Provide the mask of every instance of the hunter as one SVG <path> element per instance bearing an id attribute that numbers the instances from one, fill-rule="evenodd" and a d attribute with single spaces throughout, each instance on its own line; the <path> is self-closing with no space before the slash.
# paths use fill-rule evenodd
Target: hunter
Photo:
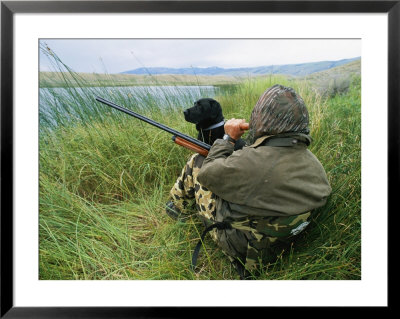
<path id="1" fill-rule="evenodd" d="M 308 148 L 312 140 L 309 135 L 309 115 L 303 99 L 291 88 L 280 85 L 274 85 L 263 93 L 253 109 L 249 123 L 248 145 L 234 152 L 234 143 L 246 132 L 239 127 L 244 119 L 230 119 L 224 125 L 225 134 L 223 139 L 217 139 L 213 144 L 206 158 L 198 154 L 193 155 L 184 167 L 180 176 L 170 192 L 171 199 L 167 204 L 166 213 L 176 219 L 186 218 L 189 200 L 194 198 L 198 214 L 215 242 L 228 257 L 240 274 L 241 279 L 250 279 L 250 274 L 257 274 L 263 264 L 274 261 L 276 254 L 273 247 L 281 243 L 287 243 L 307 227 L 315 209 L 324 205 L 331 190 L 325 170 L 319 161 Z"/>

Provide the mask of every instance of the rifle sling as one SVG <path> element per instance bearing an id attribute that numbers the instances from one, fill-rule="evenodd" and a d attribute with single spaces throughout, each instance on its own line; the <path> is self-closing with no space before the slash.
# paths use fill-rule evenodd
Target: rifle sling
<path id="1" fill-rule="evenodd" d="M 223 222 L 217 222 L 213 224 L 212 224 L 205 229 L 202 234 L 200 239 L 197 244 L 194 250 L 192 258 L 192 262 L 191 267 L 194 272 L 196 265 L 199 252 L 202 246 L 202 244 L 207 233 L 213 229 L 216 228 L 220 230 L 226 229 L 230 229 L 233 227 L 229 224 L 231 223 Z"/>

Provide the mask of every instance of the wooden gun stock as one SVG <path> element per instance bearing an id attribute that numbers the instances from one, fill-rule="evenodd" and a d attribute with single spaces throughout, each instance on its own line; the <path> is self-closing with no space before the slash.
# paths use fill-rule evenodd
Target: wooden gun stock
<path id="1" fill-rule="evenodd" d="M 198 153 L 206 157 L 207 157 L 209 151 L 208 150 L 203 148 L 200 146 L 194 144 L 189 141 L 186 140 L 175 135 L 172 138 L 173 141 L 177 144 L 190 150 Z M 240 129 L 244 130 L 248 130 L 249 128 L 249 123 L 243 123 L 241 124 L 240 125 Z"/>
<path id="2" fill-rule="evenodd" d="M 209 151 L 188 141 L 184 139 L 177 136 L 173 136 L 172 138 L 175 143 L 186 148 L 190 150 L 198 153 L 206 157 L 207 157 Z"/>

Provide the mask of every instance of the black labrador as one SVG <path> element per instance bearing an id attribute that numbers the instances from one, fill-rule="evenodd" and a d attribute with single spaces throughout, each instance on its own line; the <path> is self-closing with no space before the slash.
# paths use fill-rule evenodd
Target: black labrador
<path id="1" fill-rule="evenodd" d="M 198 132 L 198 139 L 210 145 L 212 145 L 216 139 L 222 138 L 225 133 L 224 130 L 224 119 L 221 106 L 217 101 L 211 98 L 203 98 L 196 101 L 193 107 L 184 110 L 184 117 L 186 121 L 196 124 L 196 128 Z M 241 149 L 246 143 L 240 138 L 235 145 L 235 150 Z"/>

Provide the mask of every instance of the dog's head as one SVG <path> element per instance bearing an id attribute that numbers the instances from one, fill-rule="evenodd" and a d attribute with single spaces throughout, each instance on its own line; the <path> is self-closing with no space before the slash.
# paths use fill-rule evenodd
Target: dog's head
<path id="1" fill-rule="evenodd" d="M 222 113 L 222 109 L 220 105 L 216 100 L 209 98 L 202 98 L 195 102 L 193 107 L 184 110 L 184 116 L 186 121 L 196 124 L 196 130 L 205 129 L 212 125 L 225 120 Z"/>
<path id="2" fill-rule="evenodd" d="M 223 123 L 224 119 L 221 106 L 216 100 L 209 98 L 202 98 L 195 102 L 193 107 L 187 109 L 183 112 L 186 121 L 196 124 L 196 128 L 199 132 L 198 133 L 198 139 L 210 145 L 212 145 L 216 139 L 222 138 L 224 134 L 224 128 Z M 245 144 L 244 140 L 239 139 L 235 145 L 235 150 L 241 149 Z M 216 126 L 213 124 L 220 124 Z"/>

